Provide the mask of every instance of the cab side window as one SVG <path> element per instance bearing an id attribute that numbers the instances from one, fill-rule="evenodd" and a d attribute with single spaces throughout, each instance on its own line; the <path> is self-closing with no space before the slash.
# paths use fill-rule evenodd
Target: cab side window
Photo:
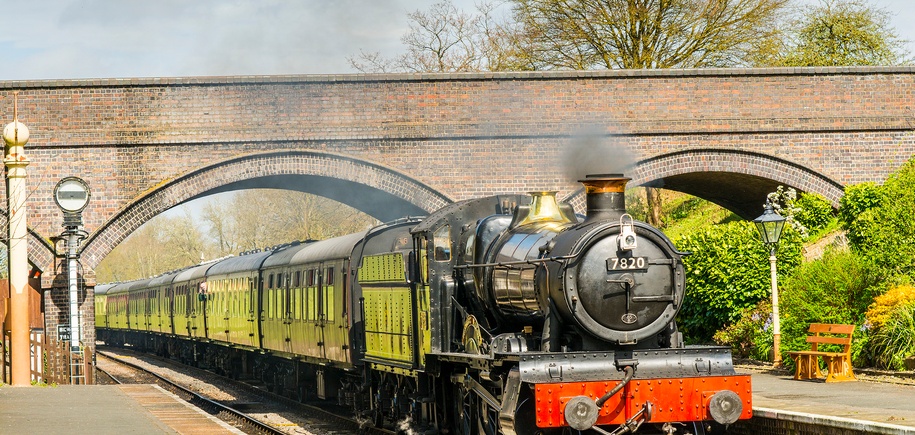
<path id="1" fill-rule="evenodd" d="M 451 257 L 451 248 L 450 225 L 444 225 L 435 231 L 433 235 L 433 257 L 434 261 L 441 262 L 450 261 Z"/>

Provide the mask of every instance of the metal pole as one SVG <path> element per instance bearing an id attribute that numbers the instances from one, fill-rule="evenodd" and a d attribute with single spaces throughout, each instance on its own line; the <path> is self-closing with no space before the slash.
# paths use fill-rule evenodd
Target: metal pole
<path id="1" fill-rule="evenodd" d="M 13 121 L 3 129 L 3 138 L 6 144 L 4 163 L 6 168 L 8 208 L 9 213 L 8 256 L 10 299 L 11 341 L 10 345 L 11 363 L 11 384 L 15 386 L 29 386 L 31 381 L 30 366 L 30 322 L 28 272 L 29 271 L 27 245 L 27 210 L 26 171 L 29 161 L 24 154 L 24 146 L 30 135 L 26 126 L 18 122 L 15 108 Z"/>
<path id="2" fill-rule="evenodd" d="M 778 300 L 777 278 L 776 261 L 776 249 L 773 243 L 770 249 L 770 256 L 771 288 L 773 312 L 773 352 L 774 350 L 773 365 L 778 368 L 781 364 L 780 345 L 780 326 Z"/>
<path id="3" fill-rule="evenodd" d="M 68 249 L 67 253 L 68 267 L 69 298 L 70 314 L 71 344 L 71 352 L 77 352 L 80 350 L 81 342 L 81 329 L 79 320 L 78 291 L 78 269 L 77 263 L 78 257 L 79 235 L 77 230 L 68 228 L 68 237 L 67 241 Z"/>

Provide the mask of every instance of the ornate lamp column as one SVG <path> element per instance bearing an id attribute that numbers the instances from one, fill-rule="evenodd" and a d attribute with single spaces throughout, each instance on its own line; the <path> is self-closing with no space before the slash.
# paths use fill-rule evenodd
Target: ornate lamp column
<path id="1" fill-rule="evenodd" d="M 24 154 L 24 146 L 29 138 L 29 129 L 23 124 L 18 122 L 16 111 L 14 107 L 14 120 L 3 129 L 3 137 L 5 144 L 5 156 L 3 161 L 6 168 L 8 208 L 9 213 L 8 256 L 10 299 L 11 339 L 11 384 L 15 386 L 30 386 L 30 334 L 28 281 L 27 218 L 26 168 L 30 162 Z"/>
<path id="2" fill-rule="evenodd" d="M 774 352 L 773 361 L 773 365 L 777 367 L 781 365 L 780 344 L 780 327 L 778 297 L 776 261 L 776 251 L 778 242 L 786 219 L 775 212 L 771 202 L 767 201 L 762 215 L 753 220 L 760 234 L 763 243 L 770 248 L 770 266 L 771 292 L 773 311 L 773 348 Z"/>

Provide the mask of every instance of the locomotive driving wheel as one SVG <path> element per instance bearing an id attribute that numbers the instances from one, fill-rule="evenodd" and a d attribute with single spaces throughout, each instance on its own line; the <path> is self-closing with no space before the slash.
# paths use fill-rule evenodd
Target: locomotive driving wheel
<path id="1" fill-rule="evenodd" d="M 454 415 L 456 416 L 457 430 L 460 435 L 498 435 L 499 431 L 498 424 L 498 412 L 489 407 L 469 385 L 464 383 L 457 383 L 454 389 L 454 396 L 453 405 L 455 409 Z"/>

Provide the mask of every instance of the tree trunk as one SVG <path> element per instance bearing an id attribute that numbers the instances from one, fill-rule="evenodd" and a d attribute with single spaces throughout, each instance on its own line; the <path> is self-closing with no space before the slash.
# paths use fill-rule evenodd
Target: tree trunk
<path id="1" fill-rule="evenodd" d="M 645 189 L 646 193 L 647 219 L 647 223 L 653 226 L 660 228 L 661 226 L 661 198 L 660 189 L 647 187 Z"/>

